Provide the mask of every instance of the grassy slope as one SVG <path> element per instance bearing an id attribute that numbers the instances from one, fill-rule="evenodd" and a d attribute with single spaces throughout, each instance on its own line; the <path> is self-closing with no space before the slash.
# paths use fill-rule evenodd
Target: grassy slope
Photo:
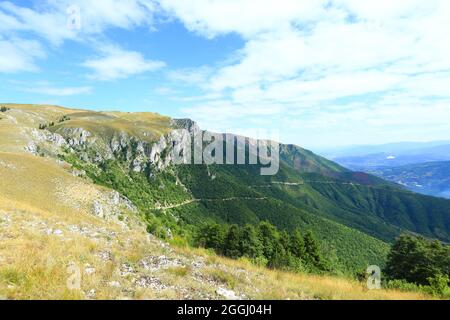
<path id="1" fill-rule="evenodd" d="M 0 208 L 0 226 L 1 234 L 0 257 L 0 297 L 12 299 L 121 299 L 125 298 L 140 299 L 216 299 L 220 297 L 215 294 L 215 288 L 224 287 L 251 299 L 428 299 L 425 295 L 388 290 L 366 291 L 361 283 L 351 280 L 334 277 L 322 277 L 287 273 L 258 268 L 247 263 L 220 258 L 208 252 L 183 248 L 172 249 L 165 247 L 156 240 L 148 240 L 144 232 L 135 231 L 124 231 L 116 226 L 86 217 L 79 220 L 69 217 L 31 209 L 24 211 L 6 211 Z M 181 261 L 185 267 L 162 268 L 155 271 L 148 271 L 143 268 L 139 261 L 155 259 L 163 257 L 172 261 Z M 75 265 L 81 268 L 82 278 L 80 290 L 68 290 L 66 283 L 70 275 L 67 271 L 68 265 Z M 43 225 L 47 227 L 56 227 L 64 232 L 64 236 L 48 235 L 32 225 Z M 156 283 L 155 287 L 139 287 L 133 282 L 133 278 L 140 279 L 150 278 Z M 83 234 L 72 232 L 66 227 L 76 225 L 90 231 Z M 124 263 L 134 269 L 132 274 L 124 276 L 119 275 Z M 114 258 L 104 260 L 101 254 L 106 252 Z M 88 268 L 96 269 L 94 273 L 87 273 Z M 118 283 L 121 287 L 111 286 L 112 282 Z M 114 237 L 108 236 L 112 232 L 116 233 Z"/>
<path id="2" fill-rule="evenodd" d="M 86 111 L 82 112 L 70 113 L 70 120 L 61 124 L 57 124 L 50 130 L 57 132 L 64 128 L 83 128 L 98 137 L 109 139 L 117 132 L 124 132 L 131 136 L 137 137 L 140 140 L 151 142 L 157 140 L 161 135 L 169 132 L 170 118 L 153 113 L 132 113 L 110 112 L 101 112 Z"/>
<path id="3" fill-rule="evenodd" d="M 88 263 L 96 268 L 95 276 L 85 278 L 82 289 L 86 292 L 93 288 L 97 289 L 96 297 L 119 298 L 132 287 L 132 298 L 159 297 L 184 298 L 179 287 L 179 282 L 188 283 L 187 291 L 192 293 L 192 297 L 200 297 L 203 293 L 214 298 L 214 288 L 198 283 L 198 271 L 203 277 L 215 279 L 224 286 L 232 287 L 250 298 L 375 298 L 422 298 L 418 295 L 383 291 L 364 291 L 359 284 L 344 279 L 295 275 L 256 268 L 245 263 L 227 260 L 207 253 L 207 263 L 198 270 L 189 270 L 185 273 L 174 270 L 163 270 L 155 275 L 149 275 L 138 267 L 140 259 L 162 254 L 192 261 L 204 253 L 200 251 L 187 249 L 173 251 L 165 248 L 158 241 L 149 241 L 141 229 L 124 230 L 120 225 L 93 217 L 89 211 L 93 199 L 90 195 L 103 193 L 106 189 L 100 188 L 67 173 L 67 168 L 52 160 L 46 160 L 23 153 L 24 147 L 30 142 L 30 131 L 41 123 L 56 121 L 63 115 L 75 116 L 80 111 L 48 106 L 33 106 L 11 105 L 12 110 L 0 115 L 0 150 L 3 161 L 1 174 L 4 185 L 2 189 L 11 189 L 0 200 L 0 224 L 2 240 L 0 248 L 0 295 L 12 298 L 82 298 L 87 296 L 81 291 L 67 291 L 65 284 L 67 263 L 72 261 L 82 266 Z M 154 276 L 167 285 L 167 289 L 161 290 L 133 287 L 133 279 L 116 276 L 123 262 L 133 265 L 138 269 L 136 276 Z M 130 119 L 131 115 L 120 113 L 109 113 L 120 118 L 119 123 L 133 126 L 143 115 Z M 117 258 L 106 261 L 98 260 L 98 253 L 106 250 Z M 234 274 L 237 269 L 246 270 L 249 278 L 245 281 Z M 91 228 L 91 232 L 85 234 L 73 231 L 73 226 Z M 107 283 L 111 280 L 118 281 L 123 289 L 111 288 Z M 64 237 L 48 233 L 48 229 L 57 229 L 64 231 Z M 225 276 L 215 274 L 211 269 L 221 269 Z M 146 121 L 153 121 L 156 115 L 150 114 Z M 17 175 L 15 171 L 23 166 L 22 174 Z M 85 118 L 82 124 L 89 125 Z M 71 120 L 64 124 L 71 126 Z M 63 183 L 55 184 L 58 179 Z M 219 261 L 219 266 L 213 261 Z"/>
<path id="4" fill-rule="evenodd" d="M 65 112 L 58 108 L 46 107 L 44 111 L 50 114 L 38 119 L 25 112 L 12 111 L 9 121 L 0 120 L 0 130 L 14 136 L 15 141 L 1 135 L 0 148 L 0 180 L 2 193 L 0 199 L 0 297 L 15 299 L 36 299 L 133 298 L 137 299 L 152 298 L 182 299 L 187 298 L 217 298 L 215 291 L 216 286 L 227 287 L 248 298 L 299 299 L 323 298 L 328 299 L 425 299 L 423 295 L 393 291 L 367 291 L 357 282 L 340 278 L 292 274 L 258 268 L 247 263 L 220 258 L 208 252 L 186 248 L 171 248 L 148 236 L 139 225 L 130 220 L 131 229 L 117 222 L 104 220 L 93 216 L 90 209 L 95 196 L 109 191 L 69 174 L 68 168 L 51 159 L 45 159 L 24 153 L 23 148 L 30 140 L 27 129 L 29 124 L 37 127 L 39 121 L 47 120 Z M 186 268 L 164 268 L 154 271 L 145 270 L 139 262 L 145 259 L 162 257 L 183 262 Z M 80 290 L 69 290 L 66 285 L 69 275 L 66 268 L 71 264 L 81 267 L 82 279 Z M 155 286 L 139 287 L 133 280 L 146 278 L 155 281 Z M 134 271 L 126 275 L 120 275 L 124 264 L 132 266 Z M 13 117 L 17 122 L 14 127 L 19 130 L 10 132 Z M 120 284 L 111 286 L 111 281 Z M 26 110 L 31 107 L 25 106 L 21 110 Z"/>
<path id="5" fill-rule="evenodd" d="M 280 173 L 270 179 L 280 181 L 293 181 L 306 180 L 305 185 L 298 188 L 277 186 L 261 191 L 275 198 L 314 213 L 386 241 L 392 241 L 402 229 L 438 238 L 445 241 L 450 241 L 450 202 L 405 192 L 376 177 L 361 173 L 353 173 L 342 167 L 307 150 L 291 145 L 282 145 L 281 150 L 282 167 Z M 83 127 L 97 136 L 108 141 L 114 133 L 125 132 L 142 140 L 151 141 L 157 140 L 160 135 L 168 132 L 170 119 L 153 113 L 139 113 L 99 112 L 72 110 L 48 106 L 20 106 L 21 111 L 33 112 L 39 116 L 47 118 L 47 122 L 58 120 L 62 114 L 70 114 L 71 120 L 52 127 L 52 131 L 60 132 L 68 127 Z M 264 183 L 257 172 L 258 168 L 240 170 L 229 166 L 227 170 L 239 180 L 236 184 Z M 326 184 L 320 182 L 333 180 L 345 183 Z M 209 183 L 205 189 L 214 188 L 214 184 Z"/>
<path id="6" fill-rule="evenodd" d="M 221 167 L 209 168 L 217 175 L 213 182 L 207 174 L 207 170 L 201 166 L 185 166 L 174 168 L 174 174 L 167 170 L 162 174 L 156 174 L 150 181 L 142 174 L 128 172 L 118 161 L 110 162 L 99 170 L 94 169 L 71 157 L 65 157 L 66 161 L 73 163 L 80 169 L 86 170 L 89 176 L 97 183 L 117 190 L 133 201 L 142 211 L 159 218 L 168 227 L 176 233 L 183 234 L 202 224 L 206 220 L 213 220 L 223 223 L 234 223 L 238 224 L 255 223 L 266 219 L 282 229 L 292 230 L 299 227 L 302 231 L 311 230 L 326 245 L 325 249 L 329 255 L 335 256 L 338 269 L 348 272 L 358 272 L 362 270 L 369 264 L 375 264 L 383 266 L 388 249 L 387 244 L 363 233 L 332 221 L 323 217 L 316 211 L 309 208 L 301 209 L 283 201 L 271 197 L 265 198 L 264 195 L 236 180 L 234 175 L 219 174 Z M 168 210 L 152 210 L 158 203 L 163 206 L 174 204 L 180 204 L 190 199 L 197 199 L 198 201 Z M 174 175 L 178 176 L 182 183 L 189 191 L 177 184 Z"/>

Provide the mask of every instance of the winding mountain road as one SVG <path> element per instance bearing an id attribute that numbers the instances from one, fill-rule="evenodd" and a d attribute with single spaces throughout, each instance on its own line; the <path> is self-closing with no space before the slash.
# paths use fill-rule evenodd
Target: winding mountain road
<path id="1" fill-rule="evenodd" d="M 214 199 L 207 199 L 209 198 L 203 199 L 190 199 L 183 202 L 177 204 L 173 204 L 165 206 L 158 206 L 153 209 L 157 210 L 165 210 L 172 209 L 187 205 L 192 203 L 199 202 L 206 202 L 223 201 L 246 200 L 265 200 L 269 198 L 267 197 L 228 197 L 230 198 Z"/>

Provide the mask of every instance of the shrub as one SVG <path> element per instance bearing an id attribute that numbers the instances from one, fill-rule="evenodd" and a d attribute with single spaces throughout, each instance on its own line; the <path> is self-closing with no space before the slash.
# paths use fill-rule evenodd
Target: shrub
<path id="1" fill-rule="evenodd" d="M 225 271 L 219 269 L 215 269 L 210 272 L 210 274 L 215 281 L 222 283 L 226 285 L 230 288 L 233 289 L 236 287 L 237 281 L 235 277 L 231 274 Z"/>
<path id="2" fill-rule="evenodd" d="M 185 248 L 189 246 L 189 244 L 186 238 L 178 235 L 174 235 L 173 238 L 168 241 L 172 246 L 175 246 L 181 248 Z"/>
<path id="3" fill-rule="evenodd" d="M 432 294 L 438 296 L 442 296 L 448 291 L 449 277 L 446 275 L 438 274 L 433 277 L 428 278 L 429 286 L 431 293 Z"/>
<path id="4" fill-rule="evenodd" d="M 168 268 L 167 271 L 169 273 L 179 277 L 184 277 L 190 272 L 190 268 L 186 267 L 170 267 L 172 268 Z"/>
<path id="5" fill-rule="evenodd" d="M 413 291 L 417 292 L 421 291 L 421 287 L 413 283 L 410 283 L 404 280 L 394 279 L 396 280 L 389 280 L 385 282 L 384 281 L 383 287 L 387 289 L 390 289 L 404 291 Z"/>
<path id="6" fill-rule="evenodd" d="M 58 122 L 58 123 L 62 123 L 62 122 L 70 120 L 70 117 L 69 117 L 65 115 L 59 119 Z"/>

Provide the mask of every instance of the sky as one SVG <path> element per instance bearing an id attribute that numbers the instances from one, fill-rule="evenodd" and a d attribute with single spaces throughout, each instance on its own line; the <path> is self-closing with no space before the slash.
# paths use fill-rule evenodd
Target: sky
<path id="1" fill-rule="evenodd" d="M 190 118 L 198 122 L 203 129 L 235 133 L 264 132 L 282 141 L 313 149 L 358 144 L 377 144 L 401 141 L 450 140 L 450 0 L 214 0 L 74 0 L 0 1 L 0 102 L 50 104 L 98 110 L 145 111 L 156 112 L 176 118 Z"/>

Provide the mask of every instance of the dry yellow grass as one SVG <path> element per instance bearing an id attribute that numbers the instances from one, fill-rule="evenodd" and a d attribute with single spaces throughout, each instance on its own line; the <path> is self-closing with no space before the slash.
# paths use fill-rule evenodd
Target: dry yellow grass
<path id="1" fill-rule="evenodd" d="M 133 283 L 134 274 L 122 277 L 119 270 L 124 263 L 138 269 L 138 261 L 149 256 L 155 257 L 161 255 L 191 260 L 203 254 L 197 250 L 172 253 L 159 246 L 157 242 L 147 242 L 143 234 L 131 231 L 118 234 L 114 241 L 108 241 L 107 237 L 91 238 L 69 232 L 61 226 L 64 231 L 64 237 L 45 234 L 36 229 L 23 227 L 30 221 L 27 215 L 31 214 L 39 219 L 41 213 L 35 212 L 8 214 L 15 222 L 16 227 L 9 228 L 7 233 L 2 228 L 2 237 L 0 247 L 0 296 L 11 299 L 84 299 L 88 298 L 103 299 L 161 299 L 214 298 L 216 287 L 223 287 L 234 290 L 248 299 L 427 299 L 420 294 L 381 290 L 371 291 L 365 290 L 361 284 L 341 278 L 293 274 L 259 268 L 248 264 L 218 257 L 214 264 L 183 272 L 173 268 L 163 269 L 149 274 L 165 286 L 158 289 L 136 287 Z M 72 274 L 68 268 L 72 263 L 79 268 L 82 276 L 80 289 L 70 289 L 66 284 Z M 103 261 L 98 257 L 98 253 L 107 250 L 114 258 L 109 261 Z M 95 270 L 94 274 L 87 274 L 86 266 Z M 192 274 L 197 273 L 203 281 L 198 281 Z M 113 282 L 117 283 L 121 287 L 111 286 Z M 90 297 L 91 290 L 95 290 L 95 294 Z M 48 217 L 43 214 L 49 226 Z"/>
<path id="2" fill-rule="evenodd" d="M 249 299 L 423 299 L 430 298 L 419 294 L 381 290 L 368 292 L 360 283 L 337 277 L 323 277 L 289 273 L 264 269 L 243 261 L 237 261 L 223 258 L 199 249 L 170 247 L 148 236 L 143 228 L 131 218 L 129 227 L 117 221 L 107 221 L 92 215 L 92 202 L 109 190 L 93 185 L 89 181 L 73 176 L 64 165 L 51 158 L 43 158 L 26 153 L 24 148 L 30 142 L 32 129 L 37 127 L 41 121 L 53 121 L 66 114 L 74 118 L 64 125 L 84 125 L 92 116 L 99 125 L 96 129 L 141 131 L 151 124 L 155 134 L 166 130 L 169 119 L 155 114 L 100 113 L 67 109 L 53 106 L 8 105 L 12 110 L 0 115 L 0 228 L 0 298 L 17 299 L 219 299 L 216 289 L 220 287 L 234 290 L 239 296 Z M 74 288 L 67 285 L 68 280 L 72 279 L 74 266 L 81 272 L 80 288 Z"/>
<path id="3" fill-rule="evenodd" d="M 205 250 L 188 248 L 189 247 L 169 249 L 156 240 L 149 240 L 144 230 L 138 226 L 129 230 L 112 222 L 108 222 L 85 213 L 74 213 L 70 214 L 39 209 L 28 203 L 7 201 L 2 197 L 0 205 L 0 297 L 15 299 L 84 299 L 88 298 L 105 299 L 154 299 L 219 298 L 214 292 L 219 286 L 234 290 L 247 299 L 423 299 L 430 298 L 419 294 L 383 290 L 367 291 L 360 283 L 340 278 L 295 274 L 261 268 L 244 261 L 236 261 L 217 256 Z M 182 261 L 183 266 L 163 268 L 150 273 L 143 269 L 140 263 L 143 259 L 162 257 Z M 70 274 L 67 269 L 72 262 L 83 272 L 80 290 L 69 290 L 67 284 Z M 150 276 L 163 285 L 158 289 L 136 286 L 132 280 L 142 276 Z M 139 273 L 121 276 L 120 271 L 124 263 L 131 266 Z M 96 270 L 94 274 L 83 274 L 86 265 Z M 99 257 L 100 252 L 107 252 L 111 259 L 104 260 Z M 47 231 L 62 230 L 62 236 L 55 233 Z M 118 283 L 121 287 L 111 286 L 112 282 Z M 92 289 L 96 290 L 94 296 L 89 295 Z M 85 234 L 76 230 L 86 229 Z M 73 226 L 78 227 L 74 232 Z"/>
<path id="4" fill-rule="evenodd" d="M 114 133 L 123 132 L 141 139 L 145 141 L 154 141 L 162 134 L 168 133 L 170 129 L 170 118 L 156 113 L 147 112 L 143 113 L 109 112 L 100 112 L 65 108 L 57 106 L 43 105 L 0 104 L 11 109 L 5 113 L 0 115 L 0 151 L 13 152 L 23 152 L 23 148 L 28 145 L 30 140 L 31 130 L 39 128 L 39 124 L 47 124 L 54 122 L 55 126 L 50 129 L 57 132 L 61 128 L 69 127 L 74 128 L 83 128 L 93 133 L 100 133 L 100 135 L 108 136 Z M 62 116 L 68 116 L 70 120 L 58 123 Z"/>
<path id="5" fill-rule="evenodd" d="M 76 215 L 81 213 L 86 214 L 91 212 L 93 200 L 100 196 L 104 189 L 91 184 L 86 180 L 80 179 L 73 176 L 68 172 L 54 160 L 49 158 L 43 158 L 23 153 L 22 154 L 4 153 L 0 153 L 0 190 L 2 190 L 0 197 L 0 208 L 11 209 L 20 207 L 28 204 L 34 208 L 66 216 Z"/>
<path id="6" fill-rule="evenodd" d="M 357 281 L 335 276 L 323 276 L 293 273 L 269 269 L 256 266 L 246 261 L 237 261 L 217 256 L 206 250 L 189 248 L 176 248 L 178 252 L 189 255 L 197 255 L 204 256 L 215 269 L 209 269 L 207 272 L 222 278 L 222 282 L 227 282 L 232 281 L 235 288 L 239 291 L 246 287 L 251 283 L 256 290 L 247 293 L 249 298 L 256 299 L 266 299 L 279 300 L 290 299 L 294 300 L 301 299 L 355 300 L 417 300 L 432 299 L 434 298 L 421 293 L 411 292 L 405 292 L 394 290 L 369 290 L 361 283 Z M 234 270 L 234 280 L 229 280 L 230 272 L 218 272 L 217 266 L 221 266 L 229 270 Z"/>

